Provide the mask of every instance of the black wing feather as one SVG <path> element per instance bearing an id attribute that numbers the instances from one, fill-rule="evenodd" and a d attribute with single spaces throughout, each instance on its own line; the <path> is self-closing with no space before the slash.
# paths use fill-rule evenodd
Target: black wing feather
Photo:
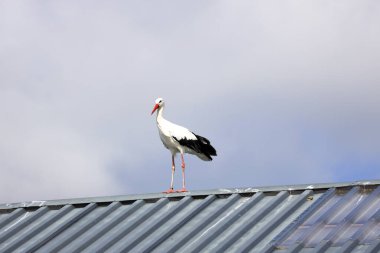
<path id="1" fill-rule="evenodd" d="M 190 140 L 185 137 L 186 138 L 181 139 L 177 139 L 177 138 L 173 136 L 173 137 L 180 145 L 185 146 L 195 151 L 195 152 L 203 154 L 211 160 L 212 160 L 211 156 L 217 156 L 216 151 L 207 138 L 192 133 L 196 136 L 197 140 Z"/>

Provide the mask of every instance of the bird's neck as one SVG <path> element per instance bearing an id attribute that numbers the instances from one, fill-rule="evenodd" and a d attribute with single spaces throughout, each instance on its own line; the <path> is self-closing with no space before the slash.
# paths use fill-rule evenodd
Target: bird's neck
<path id="1" fill-rule="evenodd" d="M 156 121 L 159 122 L 163 120 L 164 119 L 163 116 L 164 107 L 163 106 L 161 107 L 157 110 Z"/>

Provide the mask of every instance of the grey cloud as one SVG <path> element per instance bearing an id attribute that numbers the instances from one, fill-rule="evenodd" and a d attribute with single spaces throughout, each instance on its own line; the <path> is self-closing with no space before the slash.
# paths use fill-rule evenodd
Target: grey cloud
<path id="1" fill-rule="evenodd" d="M 1 135 L 0 153 L 1 161 L 0 202 L 161 191 L 167 187 L 170 178 L 170 155 L 162 146 L 158 137 L 153 116 L 149 115 L 155 97 L 162 96 L 167 100 L 167 118 L 209 138 L 217 148 L 219 156 L 210 164 L 187 156 L 189 184 L 191 189 L 350 180 L 378 177 L 379 155 L 379 70 L 380 46 L 378 3 L 374 1 L 322 1 L 314 2 L 284 1 L 194 1 L 190 3 L 170 1 L 148 2 L 109 2 L 65 1 L 33 4 L 19 1 L 2 1 L 0 11 L 0 31 L 3 37 L 0 43 Z"/>

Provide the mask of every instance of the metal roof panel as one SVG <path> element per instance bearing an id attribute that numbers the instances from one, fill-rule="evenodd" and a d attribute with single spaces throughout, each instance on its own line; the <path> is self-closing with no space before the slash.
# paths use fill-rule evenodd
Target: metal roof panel
<path id="1" fill-rule="evenodd" d="M 26 202 L 0 205 L 0 252 L 192 252 L 335 252 L 344 251 L 363 252 L 378 252 L 380 247 L 380 181 L 362 181 L 348 183 L 303 185 L 251 188 L 227 189 L 171 194 L 155 194 L 61 200 Z"/>

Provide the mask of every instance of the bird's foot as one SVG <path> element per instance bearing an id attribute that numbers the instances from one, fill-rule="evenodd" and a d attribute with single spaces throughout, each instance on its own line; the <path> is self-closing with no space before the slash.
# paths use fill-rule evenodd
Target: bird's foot
<path id="1" fill-rule="evenodd" d="M 182 189 L 176 191 L 179 192 L 188 192 L 186 188 L 182 188 Z"/>
<path id="2" fill-rule="evenodd" d="M 172 188 L 168 189 L 168 190 L 163 192 L 163 193 L 168 194 L 172 193 L 176 193 L 178 191 L 173 190 L 173 188 Z"/>

